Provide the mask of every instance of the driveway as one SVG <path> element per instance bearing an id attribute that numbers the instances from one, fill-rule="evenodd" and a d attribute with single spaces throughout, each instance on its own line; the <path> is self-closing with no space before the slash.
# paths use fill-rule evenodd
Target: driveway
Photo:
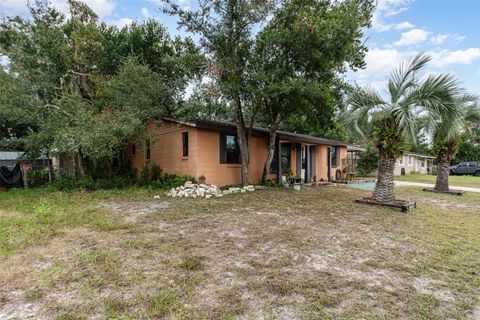
<path id="1" fill-rule="evenodd" d="M 394 181 L 395 185 L 395 186 L 399 187 L 404 186 L 418 186 L 428 188 L 433 188 L 434 184 L 416 182 L 398 181 Z M 451 189 L 464 190 L 464 191 L 475 192 L 480 192 L 480 188 L 468 187 L 454 186 L 450 186 Z"/>

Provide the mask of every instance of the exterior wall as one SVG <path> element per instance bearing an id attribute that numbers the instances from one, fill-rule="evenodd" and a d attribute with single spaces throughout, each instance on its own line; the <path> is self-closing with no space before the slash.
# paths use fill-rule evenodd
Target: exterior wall
<path id="1" fill-rule="evenodd" d="M 241 164 L 220 164 L 220 133 L 216 131 L 198 129 L 197 133 L 198 154 L 196 172 L 195 178 L 197 178 L 203 175 L 206 179 L 206 183 L 218 185 L 229 185 L 241 183 Z M 264 164 L 268 151 L 267 138 L 257 137 L 253 136 L 250 141 L 250 154 L 249 175 L 250 183 L 256 184 L 260 183 Z"/>
<path id="2" fill-rule="evenodd" d="M 150 129 L 154 133 L 155 137 L 151 142 L 150 153 L 150 160 L 146 160 L 146 148 L 145 144 L 141 145 L 136 144 L 136 153 L 132 156 L 132 146 L 129 146 L 126 151 L 126 158 L 130 163 L 131 167 L 137 169 L 137 177 L 139 177 L 141 171 L 144 166 L 155 164 L 159 165 L 162 169 L 164 173 L 174 174 L 188 174 L 195 177 L 195 171 L 197 155 L 197 129 L 195 128 L 170 123 L 166 123 L 159 129 Z M 189 135 L 189 157 L 183 157 L 182 133 L 187 131 Z"/>
<path id="3" fill-rule="evenodd" d="M 146 160 L 146 150 L 145 145 L 136 145 L 136 153 L 132 156 L 132 145 L 127 148 L 125 156 L 133 168 L 137 169 L 137 178 L 144 166 L 155 164 L 159 165 L 164 173 L 175 174 L 188 174 L 198 180 L 201 176 L 205 177 L 206 183 L 218 185 L 231 185 L 241 183 L 241 164 L 220 164 L 220 132 L 212 130 L 202 129 L 166 122 L 159 128 L 150 128 L 156 138 L 151 142 L 150 153 L 150 160 Z M 268 137 L 253 136 L 250 141 L 250 154 L 249 175 L 250 183 L 257 184 L 261 182 L 263 168 L 268 152 Z M 315 171 L 316 181 L 328 180 L 327 154 L 328 146 L 324 145 L 316 145 L 316 160 Z M 331 175 L 334 179 L 336 168 L 342 168 L 347 155 L 347 147 L 339 147 L 339 167 L 332 167 Z M 182 132 L 189 132 L 189 157 L 183 157 Z M 291 171 L 296 174 L 297 152 L 294 142 L 291 149 Z M 269 179 L 276 179 L 276 174 L 270 174 Z"/>
<path id="4" fill-rule="evenodd" d="M 394 171 L 394 175 L 401 175 L 401 169 L 404 167 L 406 175 L 410 173 L 415 172 L 423 174 L 428 174 L 428 167 L 432 168 L 432 159 L 415 155 L 411 155 L 405 154 L 400 158 L 396 160 Z M 421 166 L 422 158 L 426 162 L 424 167 Z M 411 160 L 411 164 L 408 160 L 410 156 Z M 403 161 L 401 164 L 401 159 Z"/>

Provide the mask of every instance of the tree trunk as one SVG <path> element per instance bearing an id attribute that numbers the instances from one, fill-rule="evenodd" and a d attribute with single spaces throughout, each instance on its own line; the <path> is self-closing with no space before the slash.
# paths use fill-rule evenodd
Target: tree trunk
<path id="1" fill-rule="evenodd" d="M 394 190 L 394 168 L 396 159 L 389 156 L 383 151 L 379 149 L 379 157 L 378 176 L 375 188 L 373 193 L 372 198 L 377 201 L 387 203 L 392 203 L 395 201 Z"/>
<path id="2" fill-rule="evenodd" d="M 79 150 L 76 155 L 77 155 L 77 177 L 81 179 L 85 178 L 85 171 L 83 161 L 83 157 L 81 151 Z"/>
<path id="3" fill-rule="evenodd" d="M 450 154 L 447 152 L 442 151 L 438 154 L 437 159 L 437 174 L 436 183 L 434 189 L 443 192 L 448 192 L 449 190 L 449 174 L 451 158 Z"/>
<path id="4" fill-rule="evenodd" d="M 237 97 L 236 101 L 235 110 L 237 128 L 237 132 L 240 151 L 241 159 L 241 163 L 242 185 L 248 185 L 249 183 L 248 167 L 249 161 L 249 152 L 247 135 L 247 131 L 245 127 L 244 119 L 242 109 L 240 97 Z"/>
<path id="5" fill-rule="evenodd" d="M 264 165 L 264 168 L 262 176 L 262 183 L 265 184 L 267 183 L 268 175 L 270 174 L 271 168 L 271 164 L 274 156 L 276 145 L 276 137 L 277 131 L 278 121 L 273 121 L 275 122 L 271 124 L 271 126 L 269 134 L 269 148 L 267 158 Z M 281 150 L 278 151 L 281 152 Z M 277 182 L 280 183 L 280 181 Z"/>

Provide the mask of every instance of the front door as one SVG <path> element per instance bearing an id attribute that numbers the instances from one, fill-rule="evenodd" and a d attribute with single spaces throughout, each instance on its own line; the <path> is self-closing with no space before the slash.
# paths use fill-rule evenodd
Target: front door
<path id="1" fill-rule="evenodd" d="M 306 181 L 306 174 L 307 165 L 306 148 L 308 147 L 302 144 L 301 147 L 301 179 L 304 181 Z"/>

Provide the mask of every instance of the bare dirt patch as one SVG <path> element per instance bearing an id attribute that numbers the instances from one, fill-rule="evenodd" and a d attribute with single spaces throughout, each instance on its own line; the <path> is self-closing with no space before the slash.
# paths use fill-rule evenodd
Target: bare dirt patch
<path id="1" fill-rule="evenodd" d="M 480 225 L 480 219 L 461 208 L 437 206 L 435 202 L 419 199 L 419 210 L 406 215 L 390 209 L 368 207 L 353 203 L 363 192 L 337 188 L 320 188 L 294 192 L 287 190 L 263 190 L 250 194 L 234 195 L 208 201 L 197 201 L 193 199 L 171 199 L 103 202 L 101 208 L 135 223 L 135 228 L 99 231 L 89 228 L 63 229 L 44 246 L 30 248 L 0 261 L 0 315 L 16 316 L 22 318 L 51 319 L 60 316 L 74 315 L 89 319 L 130 317 L 136 319 L 177 318 L 233 319 L 237 318 L 316 319 L 400 318 L 459 319 L 473 316 L 479 302 L 478 269 L 480 236 L 475 232 Z"/>
<path id="2" fill-rule="evenodd" d="M 104 206 L 115 213 L 120 215 L 126 217 L 128 221 L 136 221 L 137 219 L 153 213 L 158 212 L 169 207 L 171 203 L 167 201 L 155 200 L 150 200 L 148 201 L 112 201 L 103 203 Z"/>

